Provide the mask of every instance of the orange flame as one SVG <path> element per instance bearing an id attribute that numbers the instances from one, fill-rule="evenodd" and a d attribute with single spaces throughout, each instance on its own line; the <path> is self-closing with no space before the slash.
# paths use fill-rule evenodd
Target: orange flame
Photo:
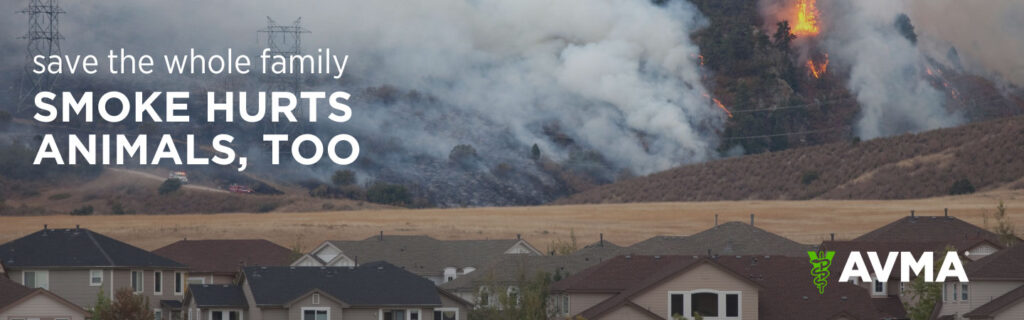
<path id="1" fill-rule="evenodd" d="M 733 116 L 730 110 L 727 109 L 718 99 L 712 98 L 712 99 L 720 109 L 722 109 L 727 114 L 729 118 L 732 118 Z"/>
<path id="2" fill-rule="evenodd" d="M 797 0 L 797 18 L 792 30 L 793 34 L 803 37 L 804 36 L 813 36 L 818 34 L 819 32 L 818 18 L 820 13 L 816 7 L 816 0 Z"/>
<path id="3" fill-rule="evenodd" d="M 828 66 L 829 62 L 828 56 L 829 55 L 825 54 L 823 62 L 819 64 L 815 64 L 813 60 L 807 60 L 807 67 L 811 72 L 813 76 L 817 79 L 824 75 L 827 71 Z"/>

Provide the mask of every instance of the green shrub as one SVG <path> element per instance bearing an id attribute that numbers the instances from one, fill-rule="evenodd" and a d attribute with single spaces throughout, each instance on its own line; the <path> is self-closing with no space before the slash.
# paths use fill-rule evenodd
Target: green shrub
<path id="1" fill-rule="evenodd" d="M 366 199 L 371 202 L 385 204 L 401 206 L 409 205 L 412 201 L 411 195 L 405 187 L 401 185 L 382 182 L 377 182 L 370 186 L 366 191 Z"/>
<path id="2" fill-rule="evenodd" d="M 115 215 L 123 215 L 127 214 L 127 213 L 123 206 L 120 202 L 116 202 L 111 205 L 111 213 Z"/>
<path id="3" fill-rule="evenodd" d="M 158 189 L 158 194 L 163 195 L 174 192 L 180 189 L 182 185 L 181 181 L 176 179 L 167 179 L 162 183 Z"/>
<path id="4" fill-rule="evenodd" d="M 958 195 L 974 193 L 976 190 L 972 183 L 967 179 L 961 179 L 954 182 L 949 191 L 949 195 Z"/>
<path id="5" fill-rule="evenodd" d="M 94 211 L 94 209 L 91 205 L 87 205 L 73 210 L 70 213 L 70 215 L 77 216 L 81 216 L 92 215 Z"/>

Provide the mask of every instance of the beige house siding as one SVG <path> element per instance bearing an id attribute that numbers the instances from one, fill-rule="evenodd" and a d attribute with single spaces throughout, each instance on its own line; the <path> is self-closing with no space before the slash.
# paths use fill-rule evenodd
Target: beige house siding
<path id="1" fill-rule="evenodd" d="M 289 320 L 302 320 L 302 308 L 328 308 L 330 317 L 332 319 L 349 319 L 347 312 L 343 317 L 342 315 L 343 306 L 331 298 L 324 294 L 319 294 L 319 303 L 314 305 L 312 297 L 317 293 L 311 293 L 313 294 L 308 294 L 294 302 L 289 308 Z M 265 319 L 269 320 L 273 319 Z"/>
<path id="2" fill-rule="evenodd" d="M 262 319 L 267 320 L 288 320 L 288 311 L 284 309 L 266 309 L 261 311 L 262 315 Z"/>
<path id="3" fill-rule="evenodd" d="M 343 319 L 346 320 L 378 320 L 379 318 L 378 309 L 346 309 L 342 318 L 337 318 L 332 315 L 331 320 Z"/>
<path id="4" fill-rule="evenodd" d="M 468 310 L 464 309 L 467 307 L 442 294 L 440 294 L 443 309 L 444 308 L 458 308 L 458 320 L 468 320 Z M 420 318 L 426 320 L 433 319 L 433 309 L 424 309 L 425 315 Z"/>
<path id="5" fill-rule="evenodd" d="M 963 315 L 1024 284 L 1022 281 L 973 281 L 969 283 L 969 301 L 953 301 L 951 296 L 953 292 L 948 292 L 949 299 L 943 301 L 941 315 L 950 315 L 954 314 Z M 950 290 L 950 284 L 945 284 L 946 290 Z"/>
<path id="6" fill-rule="evenodd" d="M 608 313 L 602 317 L 603 319 L 626 320 L 652 320 L 657 319 L 650 316 L 650 315 L 635 309 L 634 307 L 628 306 L 620 306 L 620 307 Z"/>
<path id="7" fill-rule="evenodd" d="M 69 270 L 47 270 L 49 279 L 49 291 L 83 308 L 89 308 L 95 304 L 98 294 L 102 288 L 105 295 L 112 298 L 115 291 L 121 288 L 130 287 L 131 270 L 121 269 L 96 269 L 103 271 L 103 280 L 101 286 L 90 286 L 90 273 L 92 269 L 71 269 Z M 146 270 L 138 269 L 143 271 L 144 277 L 143 294 L 149 298 L 151 308 L 159 308 L 159 300 L 181 300 L 181 295 L 174 295 L 174 270 L 161 270 L 163 275 L 162 280 L 163 287 L 160 295 L 155 295 L 154 270 Z M 12 270 L 10 274 L 11 279 L 22 284 L 22 270 Z M 44 269 L 26 269 L 30 270 L 46 270 Z"/>
<path id="8" fill-rule="evenodd" d="M 749 320 L 756 320 L 758 307 L 758 288 L 731 273 L 709 264 L 703 263 L 685 272 L 659 284 L 632 299 L 636 304 L 661 316 L 670 319 L 668 301 L 670 291 L 691 291 L 703 289 L 708 289 L 718 291 L 740 291 L 740 304 L 741 318 Z"/>
<path id="9" fill-rule="evenodd" d="M 73 320 L 84 320 L 86 315 L 64 304 L 45 294 L 35 294 L 34 296 L 0 313 L 0 319 L 4 320 L 8 320 L 16 318 L 22 319 L 31 318 L 38 318 L 41 320 L 66 319 Z"/>
<path id="10" fill-rule="evenodd" d="M 574 294 L 570 294 L 569 303 L 569 314 L 574 315 L 578 314 L 612 297 L 614 294 L 601 294 L 579 293 Z"/>
<path id="11" fill-rule="evenodd" d="M 1019 301 L 1014 305 L 997 314 L 995 320 L 1015 320 L 1024 319 L 1024 302 Z"/>

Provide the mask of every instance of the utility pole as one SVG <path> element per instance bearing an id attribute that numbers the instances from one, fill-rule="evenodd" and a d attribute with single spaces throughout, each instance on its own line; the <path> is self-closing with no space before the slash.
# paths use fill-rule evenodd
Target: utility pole
<path id="1" fill-rule="evenodd" d="M 53 89 L 58 76 L 46 73 L 40 74 L 32 73 L 32 58 L 39 55 L 47 57 L 61 54 L 60 42 L 63 38 L 59 30 L 59 15 L 65 13 L 59 6 L 58 0 L 31 0 L 29 6 L 19 12 L 29 16 L 29 30 L 21 39 L 27 39 L 26 62 L 23 76 L 20 85 L 16 113 L 26 110 L 29 103 L 37 92 Z"/>
<path id="2" fill-rule="evenodd" d="M 268 54 L 272 56 L 278 55 L 288 58 L 302 53 L 302 34 L 312 33 L 301 26 L 301 16 L 290 25 L 280 25 L 268 16 L 266 28 L 258 31 L 260 48 L 269 48 Z M 265 91 L 269 92 L 280 91 L 292 92 L 298 101 L 302 80 L 301 74 L 294 73 L 288 74 L 264 74 Z M 290 134 L 299 127 L 299 123 L 274 123 L 267 119 L 264 128 L 264 134 L 281 133 Z M 306 108 L 296 108 L 296 119 L 301 119 L 305 116 L 303 110 Z"/>

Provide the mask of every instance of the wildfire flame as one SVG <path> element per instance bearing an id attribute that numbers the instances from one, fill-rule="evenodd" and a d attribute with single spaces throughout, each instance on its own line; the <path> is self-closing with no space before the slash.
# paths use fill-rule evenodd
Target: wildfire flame
<path id="1" fill-rule="evenodd" d="M 798 36 L 813 36 L 818 34 L 819 32 L 818 18 L 820 13 L 816 7 L 816 0 L 797 0 L 797 17 L 795 24 L 792 29 L 792 33 Z"/>
<path id="2" fill-rule="evenodd" d="M 719 108 L 725 112 L 729 118 L 733 118 L 733 115 L 729 109 L 725 107 L 723 103 L 721 103 L 719 99 L 713 98 L 707 94 L 703 94 L 704 97 L 709 98 L 716 104 L 718 108 Z"/>
<path id="3" fill-rule="evenodd" d="M 818 79 L 819 78 L 824 75 L 827 71 L 828 66 L 829 62 L 828 56 L 826 53 L 824 56 L 824 61 L 818 64 L 815 64 L 814 61 L 809 59 L 807 62 L 807 66 L 814 78 Z"/>

